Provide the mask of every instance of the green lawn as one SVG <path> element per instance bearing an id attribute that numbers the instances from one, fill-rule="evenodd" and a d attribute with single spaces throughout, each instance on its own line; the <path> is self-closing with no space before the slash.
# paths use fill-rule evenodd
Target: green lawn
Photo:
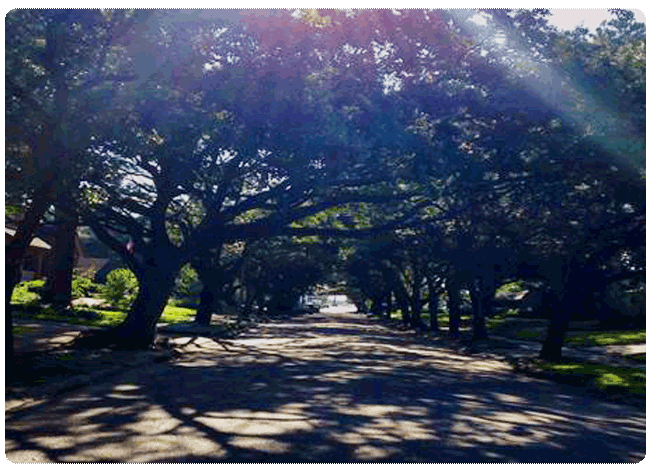
<path id="1" fill-rule="evenodd" d="M 76 308 L 66 314 L 57 314 L 53 309 L 43 309 L 36 313 L 29 313 L 23 312 L 16 315 L 16 318 L 27 318 L 48 321 L 56 321 L 87 326 L 105 327 L 116 326 L 126 318 L 126 311 L 112 310 L 106 310 L 95 308 L 83 307 L 85 308 Z M 194 318 L 196 311 L 195 309 L 177 307 L 167 305 L 159 322 L 174 324 L 191 322 Z M 18 334 L 14 329 L 14 333 Z"/>
<path id="2" fill-rule="evenodd" d="M 580 363 L 555 363 L 539 360 L 534 360 L 535 365 L 543 370 L 557 374 L 563 379 L 578 384 L 585 385 L 589 384 L 601 391 L 608 392 L 627 392 L 639 395 L 644 395 L 646 391 L 646 376 L 645 369 L 639 368 L 615 367 L 606 365 L 582 362 Z"/>
<path id="3" fill-rule="evenodd" d="M 646 339 L 646 334 L 645 330 L 627 331 L 613 331 L 591 332 L 567 337 L 565 341 L 566 345 L 585 346 L 601 346 L 621 344 L 645 343 Z"/>

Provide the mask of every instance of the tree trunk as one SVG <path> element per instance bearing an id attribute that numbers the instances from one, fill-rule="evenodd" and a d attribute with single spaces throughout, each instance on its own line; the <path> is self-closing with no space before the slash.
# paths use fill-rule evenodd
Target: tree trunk
<path id="1" fill-rule="evenodd" d="M 198 271 L 196 266 L 194 266 L 198 273 L 200 279 L 203 285 L 200 297 L 199 305 L 195 319 L 195 323 L 205 327 L 210 324 L 212 314 L 215 310 L 217 302 L 225 298 L 223 288 L 223 270 L 220 268 L 212 268 L 206 269 L 202 267 Z"/>
<path id="2" fill-rule="evenodd" d="M 558 303 L 552 316 L 542 348 L 539 357 L 544 360 L 551 361 L 557 361 L 561 359 L 562 355 L 562 349 L 564 340 L 568 327 L 569 320 L 564 308 Z"/>
<path id="3" fill-rule="evenodd" d="M 10 303 L 15 286 L 20 282 L 21 276 L 21 265 L 22 259 L 16 265 L 16 261 L 9 262 L 9 257 L 7 253 L 5 289 L 5 370 L 7 379 L 13 379 L 16 373 L 13 346 L 14 342 L 13 331 L 13 315 Z"/>
<path id="4" fill-rule="evenodd" d="M 393 307 L 392 292 L 393 291 L 389 290 L 386 297 L 386 305 L 387 303 L 386 312 L 386 318 L 390 319 L 392 315 Z"/>
<path id="5" fill-rule="evenodd" d="M 550 277 L 550 289 L 548 295 L 548 299 L 551 303 L 549 307 L 552 311 L 549 327 L 539 355 L 541 359 L 549 361 L 557 361 L 561 359 L 563 343 L 574 308 L 569 302 L 580 296 L 579 284 L 573 283 L 578 272 L 576 259 L 572 259 L 569 263 L 562 266 L 559 272 Z"/>
<path id="6" fill-rule="evenodd" d="M 475 278 L 472 288 L 470 292 L 472 301 L 473 314 L 472 319 L 472 340 L 475 341 L 488 339 L 488 333 L 485 321 L 489 304 L 488 287 L 486 287 L 482 275 Z"/>
<path id="7" fill-rule="evenodd" d="M 453 338 L 458 338 L 460 335 L 460 324 L 461 320 L 460 307 L 461 303 L 460 290 L 461 288 L 459 284 L 450 281 L 448 288 L 448 301 L 449 323 L 449 336 Z"/>
<path id="8" fill-rule="evenodd" d="M 56 233 L 53 251 L 52 265 L 47 275 L 47 284 L 41 300 L 45 303 L 53 303 L 56 307 L 65 308 L 70 305 L 72 298 L 72 283 L 75 254 L 75 240 L 77 225 L 76 219 L 70 217 L 59 211 L 57 217 L 61 222 L 58 227 Z"/>
<path id="9" fill-rule="evenodd" d="M 200 296 L 200 301 L 199 305 L 195 319 L 195 323 L 201 326 L 208 326 L 210 323 L 214 305 L 214 293 L 208 286 L 204 281 L 202 290 Z"/>
<path id="10" fill-rule="evenodd" d="M 413 286 L 413 293 L 411 299 L 411 323 L 412 327 L 419 329 L 424 329 L 425 327 L 421 317 L 422 309 L 422 284 L 423 278 L 417 271 L 414 275 Z"/>
<path id="11" fill-rule="evenodd" d="M 126 319 L 118 326 L 109 330 L 91 335 L 78 343 L 83 346 L 87 345 L 94 347 L 105 345 L 115 345 L 119 348 L 126 349 L 147 349 L 154 343 L 156 334 L 156 326 L 171 295 L 174 287 L 176 278 L 182 266 L 186 261 L 181 260 L 173 245 L 166 248 L 155 249 L 147 254 L 146 265 L 136 272 L 139 288 L 136 298 L 127 315 Z"/>
<path id="12" fill-rule="evenodd" d="M 115 328 L 113 340 L 118 346 L 129 349 L 147 349 L 154 343 L 156 334 L 156 326 L 170 297 L 173 290 L 176 275 L 180 269 L 180 265 L 160 265 L 156 269 L 148 268 L 139 282 L 140 286 L 137 296 L 124 322 Z"/>
<path id="13" fill-rule="evenodd" d="M 22 278 L 22 264 L 27 250 L 36 232 L 38 226 L 50 203 L 45 185 L 40 190 L 34 194 L 33 202 L 22 221 L 18 226 L 13 239 L 6 247 L 5 253 L 5 365 L 7 378 L 13 378 L 15 371 L 13 343 L 13 320 L 11 308 L 11 299 L 15 288 Z"/>
<path id="14" fill-rule="evenodd" d="M 429 298 L 430 328 L 431 332 L 436 335 L 439 333 L 439 328 L 437 316 L 438 309 L 439 303 L 439 296 L 436 290 L 435 285 L 432 280 L 428 280 Z"/>

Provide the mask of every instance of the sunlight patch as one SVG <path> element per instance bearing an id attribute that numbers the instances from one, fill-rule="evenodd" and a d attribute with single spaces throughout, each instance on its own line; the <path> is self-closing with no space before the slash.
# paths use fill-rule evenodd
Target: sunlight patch
<path id="1" fill-rule="evenodd" d="M 229 441 L 229 444 L 236 447 L 256 450 L 257 451 L 279 454 L 288 453 L 291 449 L 291 445 L 288 443 L 269 438 L 257 436 L 237 436 Z"/>

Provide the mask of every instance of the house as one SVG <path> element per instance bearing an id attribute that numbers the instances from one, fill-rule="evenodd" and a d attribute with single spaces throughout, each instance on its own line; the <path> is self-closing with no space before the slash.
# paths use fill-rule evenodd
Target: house
<path id="1" fill-rule="evenodd" d="M 51 245 L 39 237 L 35 237 L 27 250 L 22 265 L 23 280 L 29 280 L 43 278 L 46 270 L 46 260 L 48 253 L 53 249 Z M 6 246 L 12 241 L 15 236 L 16 230 L 12 228 L 5 227 L 5 244 Z"/>
<path id="2" fill-rule="evenodd" d="M 56 225 L 44 225 L 39 228 L 36 236 L 32 241 L 26 253 L 22 268 L 23 274 L 22 281 L 45 278 L 53 263 L 53 248 L 55 241 Z M 91 270 L 96 273 L 101 270 L 112 260 L 105 254 L 106 250 L 97 251 L 93 244 L 89 242 L 88 229 L 84 227 L 78 227 L 74 243 L 75 250 L 74 257 L 74 268 L 84 271 Z M 5 246 L 15 237 L 16 230 L 9 226 L 5 226 Z M 94 254 L 98 252 L 102 254 Z"/>

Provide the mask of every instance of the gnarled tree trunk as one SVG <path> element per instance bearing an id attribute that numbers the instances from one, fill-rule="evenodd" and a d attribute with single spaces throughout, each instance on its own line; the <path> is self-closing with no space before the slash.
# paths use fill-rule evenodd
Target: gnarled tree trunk
<path id="1" fill-rule="evenodd" d="M 156 332 L 156 326 L 171 295 L 175 282 L 175 278 L 180 268 L 180 264 L 167 261 L 160 261 L 156 267 L 147 267 L 139 279 L 139 291 L 126 319 L 112 332 L 112 342 L 123 348 L 132 349 L 147 349 L 154 343 Z"/>

